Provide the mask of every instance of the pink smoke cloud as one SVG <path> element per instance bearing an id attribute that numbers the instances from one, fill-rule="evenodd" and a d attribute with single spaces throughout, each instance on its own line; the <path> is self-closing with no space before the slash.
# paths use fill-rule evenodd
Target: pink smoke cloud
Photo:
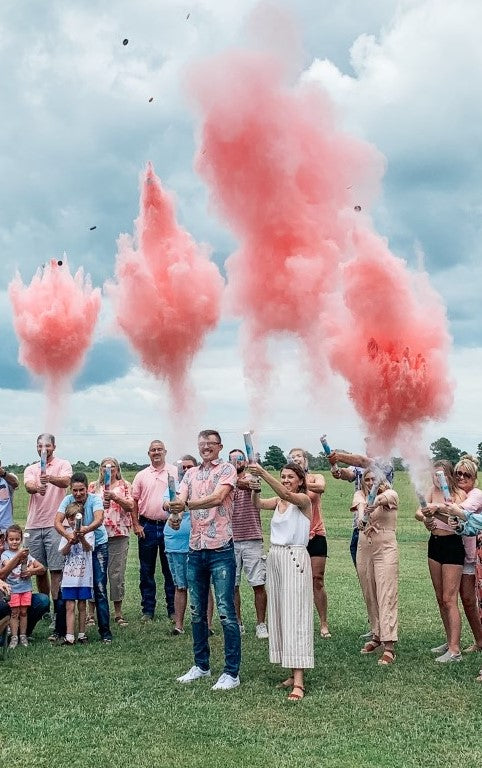
<path id="1" fill-rule="evenodd" d="M 453 383 L 449 376 L 447 361 L 450 344 L 445 309 L 440 298 L 431 286 L 425 273 L 410 273 L 404 262 L 393 255 L 382 238 L 362 226 L 354 235 L 355 258 L 343 267 L 343 299 L 347 310 L 333 336 L 330 358 L 332 366 L 349 381 L 349 394 L 379 450 L 387 453 L 396 441 L 404 443 L 407 456 L 411 452 L 409 443 L 419 438 L 421 426 L 430 419 L 439 420 L 447 415 L 453 400 Z"/>
<path id="2" fill-rule="evenodd" d="M 47 428 L 54 430 L 58 424 L 62 410 L 65 392 L 69 389 L 74 376 L 82 366 L 86 353 L 90 346 L 101 303 L 101 294 L 98 288 L 93 289 L 89 277 L 85 277 L 82 268 L 73 276 L 65 259 L 61 265 L 53 258 L 43 269 L 39 269 L 29 285 L 24 285 L 18 273 L 9 285 L 9 295 L 13 310 L 14 327 L 20 343 L 19 360 L 31 373 L 44 378 L 47 398 Z"/>
<path id="3" fill-rule="evenodd" d="M 452 402 L 452 387 L 447 368 L 447 355 L 450 344 L 444 308 L 424 275 L 411 276 L 404 263 L 391 254 L 381 237 L 374 233 L 368 213 L 377 193 L 385 162 L 374 147 L 344 132 L 326 94 L 314 84 L 290 84 L 283 61 L 278 55 L 249 51 L 231 51 L 197 64 L 189 76 L 189 88 L 200 117 L 200 146 L 195 166 L 210 188 L 212 205 L 239 239 L 239 248 L 227 261 L 228 282 L 227 295 L 231 310 L 243 319 L 245 371 L 255 390 L 254 411 L 260 411 L 269 371 L 267 340 L 274 334 L 289 332 L 300 338 L 314 380 L 323 372 L 323 358 L 348 381 L 350 395 L 365 426 L 380 448 L 387 451 L 399 437 L 408 444 L 426 420 L 444 418 Z"/>
<path id="4" fill-rule="evenodd" d="M 194 356 L 200 349 L 207 333 L 215 328 L 219 320 L 224 283 L 216 265 L 209 260 L 207 249 L 197 245 L 189 233 L 177 224 L 172 197 L 163 189 L 150 163 L 142 179 L 140 214 L 135 224 L 135 239 L 126 234 L 119 237 L 116 267 L 116 283 L 107 283 L 106 288 L 113 301 L 117 324 L 141 358 L 142 365 L 155 376 L 167 381 L 174 407 L 178 411 L 186 406 L 189 391 L 188 372 Z"/>
<path id="5" fill-rule="evenodd" d="M 364 200 L 371 200 L 375 194 L 384 166 L 382 157 L 372 146 L 348 135 L 339 128 L 333 108 L 325 94 L 311 84 L 290 85 L 286 80 L 286 68 L 282 60 L 271 54 L 235 51 L 201 62 L 190 74 L 189 87 L 201 117 L 201 138 L 196 167 L 209 186 L 213 205 L 238 237 L 241 246 L 226 262 L 228 277 L 227 302 L 231 312 L 244 318 L 245 367 L 250 379 L 257 378 L 257 399 L 265 391 L 269 363 L 265 345 L 270 335 L 285 332 L 296 334 L 307 352 L 312 375 L 318 382 L 324 333 L 321 317 L 327 298 L 336 288 L 339 264 L 345 257 L 354 214 L 352 186 L 363 190 Z M 315 342 L 318 354 L 312 354 Z"/>

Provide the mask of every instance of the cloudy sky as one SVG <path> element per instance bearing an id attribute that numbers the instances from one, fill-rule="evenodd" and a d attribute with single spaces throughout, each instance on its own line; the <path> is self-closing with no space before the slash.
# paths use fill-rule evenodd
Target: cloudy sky
<path id="1" fill-rule="evenodd" d="M 139 174 L 150 159 L 165 186 L 176 194 L 178 219 L 197 241 L 209 243 L 218 265 L 237 247 L 232 234 L 207 206 L 207 190 L 193 170 L 197 126 L 183 89 L 184 68 L 195 59 L 243 41 L 246 21 L 255 4 L 250 0 L 205 0 L 189 3 L 172 0 L 81 0 L 44 2 L 3 0 L 0 11 L 0 55 L 2 119 L 0 127 L 0 313 L 2 356 L 0 383 L 3 417 L 0 438 L 3 462 L 33 459 L 34 437 L 44 426 L 42 387 L 20 366 L 7 288 L 17 269 L 28 282 L 39 265 L 66 252 L 73 271 L 82 265 L 99 287 L 113 275 L 118 235 L 132 230 L 139 203 Z M 427 425 L 426 442 L 445 434 L 458 446 L 472 451 L 482 439 L 479 418 L 479 378 L 482 367 L 482 330 L 478 297 L 482 280 L 481 238 L 482 100 L 480 95 L 482 4 L 477 0 L 341 0 L 283 0 L 299 28 L 303 51 L 298 78 L 315 81 L 329 92 L 347 129 L 375 144 L 387 160 L 382 193 L 372 213 L 377 230 L 389 240 L 391 250 L 416 270 L 422 255 L 432 281 L 446 303 L 453 342 L 450 368 L 457 385 L 454 407 L 445 424 Z M 272 352 L 278 372 L 270 390 L 270 408 L 262 425 L 247 425 L 248 408 L 238 344 L 239 325 L 231 319 L 223 321 L 196 359 L 192 372 L 197 394 L 196 417 L 182 435 L 169 418 L 165 386 L 144 374 L 125 341 L 113 333 L 110 308 L 105 301 L 94 344 L 76 381 L 57 440 L 59 455 L 86 460 L 108 454 L 141 462 L 151 437 L 164 437 L 174 461 L 179 451 L 194 451 L 196 431 L 207 423 L 222 430 L 227 448 L 239 444 L 242 430 L 254 426 L 260 451 L 273 442 L 287 449 L 297 443 L 317 453 L 319 433 L 326 431 L 334 444 L 360 450 L 364 432 L 340 378 L 324 382 L 316 403 L 311 402 L 297 364 L 299 351 L 295 339 L 274 339 Z"/>

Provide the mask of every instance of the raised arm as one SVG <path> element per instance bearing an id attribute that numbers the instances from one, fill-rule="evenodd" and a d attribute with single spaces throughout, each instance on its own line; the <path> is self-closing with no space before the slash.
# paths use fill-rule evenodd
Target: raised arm
<path id="1" fill-rule="evenodd" d="M 320 474 L 313 475 L 309 475 L 306 480 L 307 490 L 321 495 L 325 491 L 326 487 L 326 482 L 324 476 Z M 308 477 L 310 478 L 308 481 Z"/>
<path id="2" fill-rule="evenodd" d="M 14 490 L 18 489 L 19 483 L 18 479 L 16 475 L 10 472 L 0 464 L 0 477 L 3 477 L 9 486 Z"/>
<path id="3" fill-rule="evenodd" d="M 331 464 L 339 462 L 360 467 L 367 468 L 372 464 L 372 460 L 367 456 L 360 454 L 355 454 L 337 450 L 333 450 L 329 456 L 329 460 Z"/>
<path id="4" fill-rule="evenodd" d="M 259 464 L 250 465 L 250 470 L 253 475 L 260 477 L 274 490 L 278 497 L 299 507 L 303 514 L 311 520 L 312 512 L 311 502 L 306 493 L 300 492 L 293 493 L 287 490 L 283 484 L 269 473 Z"/>

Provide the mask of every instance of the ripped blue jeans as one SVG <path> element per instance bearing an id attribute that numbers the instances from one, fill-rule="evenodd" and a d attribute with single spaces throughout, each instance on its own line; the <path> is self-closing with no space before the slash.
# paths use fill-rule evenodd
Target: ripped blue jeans
<path id="1" fill-rule="evenodd" d="M 240 631 L 236 616 L 234 604 L 234 593 L 236 568 L 233 543 L 232 542 L 218 549 L 189 550 L 187 569 L 188 588 L 190 593 L 193 642 L 195 664 L 203 670 L 209 670 L 210 651 L 208 638 L 207 607 L 211 579 L 213 584 L 217 608 L 223 631 L 225 660 L 224 672 L 234 677 L 238 675 L 241 657 L 241 644 Z"/>
<path id="2" fill-rule="evenodd" d="M 109 605 L 107 593 L 108 543 L 107 542 L 96 545 L 92 554 L 93 572 L 93 588 L 97 614 L 98 629 L 101 639 L 112 639 L 110 627 L 110 620 Z"/>

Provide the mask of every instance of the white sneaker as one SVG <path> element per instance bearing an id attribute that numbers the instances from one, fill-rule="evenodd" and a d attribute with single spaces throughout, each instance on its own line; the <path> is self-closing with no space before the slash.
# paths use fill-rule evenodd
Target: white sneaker
<path id="1" fill-rule="evenodd" d="M 256 626 L 256 637 L 259 639 L 265 639 L 269 638 L 269 635 L 267 627 L 265 623 L 261 623 Z"/>
<path id="2" fill-rule="evenodd" d="M 239 624 L 238 624 L 240 632 L 240 635 L 245 635 L 245 628 L 243 624 L 241 623 Z"/>
<path id="3" fill-rule="evenodd" d="M 28 647 L 29 643 L 28 644 L 28 640 L 25 634 L 21 634 L 19 638 L 19 642 L 22 647 Z"/>
<path id="4" fill-rule="evenodd" d="M 460 653 L 456 654 L 451 652 L 448 649 L 444 654 L 436 658 L 435 661 L 441 663 L 459 662 L 462 661 L 462 654 Z"/>
<path id="5" fill-rule="evenodd" d="M 212 686 L 212 690 L 229 690 L 237 687 L 240 685 L 240 681 L 239 676 L 233 677 L 227 673 L 223 673 L 219 678 L 217 682 Z"/>
<path id="6" fill-rule="evenodd" d="M 49 626 L 49 630 L 55 630 L 56 624 L 56 615 L 55 612 L 52 616 L 52 618 L 51 622 Z"/>
<path id="7" fill-rule="evenodd" d="M 9 647 L 11 649 L 15 649 L 18 645 L 18 636 L 12 636 L 10 640 Z"/>
<path id="8" fill-rule="evenodd" d="M 438 655 L 443 654 L 444 654 L 448 651 L 449 645 L 448 647 L 448 643 L 445 643 L 441 645 L 436 647 L 431 648 L 431 653 Z"/>
<path id="9" fill-rule="evenodd" d="M 181 676 L 177 678 L 177 681 L 184 684 L 189 683 L 203 677 L 207 677 L 211 676 L 211 670 L 203 670 L 197 666 L 193 666 L 188 672 Z"/>

